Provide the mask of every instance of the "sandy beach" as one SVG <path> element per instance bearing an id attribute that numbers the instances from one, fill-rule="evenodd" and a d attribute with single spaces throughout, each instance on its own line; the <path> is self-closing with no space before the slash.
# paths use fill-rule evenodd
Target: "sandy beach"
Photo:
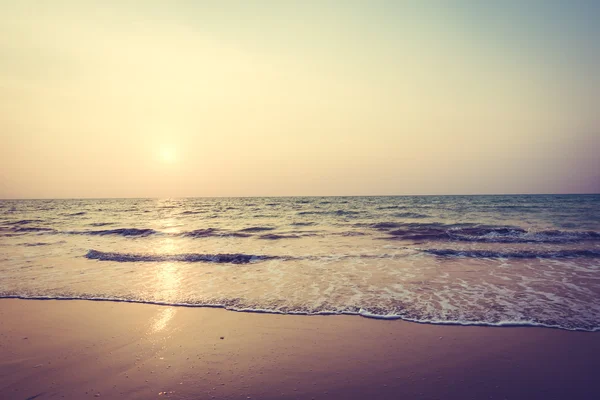
<path id="1" fill-rule="evenodd" d="M 600 383 L 596 378 L 600 365 L 600 334 L 543 328 L 452 326 L 418 324 L 397 320 L 389 321 L 350 316 L 300 316 L 242 313 L 219 309 L 176 307 L 111 302 L 2 299 L 0 305 L 0 399 L 96 398 L 247 399 L 287 398 L 292 399 L 588 399 L 598 398 Z"/>

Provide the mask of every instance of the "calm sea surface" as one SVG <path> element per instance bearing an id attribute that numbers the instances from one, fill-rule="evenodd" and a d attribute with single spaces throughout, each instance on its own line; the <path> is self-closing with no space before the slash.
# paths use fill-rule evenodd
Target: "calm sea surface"
<path id="1" fill-rule="evenodd" d="M 63 200 L 0 200 L 0 297 L 94 299 L 199 306 L 218 306 L 233 310 L 312 314 L 354 314 L 382 318 L 400 318 L 419 322 L 501 325 L 539 325 L 567 329 L 600 330 L 600 195 L 527 195 L 509 196 L 316 197 Z"/>

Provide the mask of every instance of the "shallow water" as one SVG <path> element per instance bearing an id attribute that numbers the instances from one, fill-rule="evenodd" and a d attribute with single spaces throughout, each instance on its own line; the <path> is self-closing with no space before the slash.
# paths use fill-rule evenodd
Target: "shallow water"
<path id="1" fill-rule="evenodd" d="M 383 318 L 400 318 L 421 322 L 502 325 L 535 325 L 584 330 L 600 330 L 600 195 L 524 196 L 305 197 L 281 198 L 110 199 L 92 200 L 0 200 L 0 297 L 98 299 L 203 306 L 221 306 L 227 309 L 284 313 L 344 313 Z"/>

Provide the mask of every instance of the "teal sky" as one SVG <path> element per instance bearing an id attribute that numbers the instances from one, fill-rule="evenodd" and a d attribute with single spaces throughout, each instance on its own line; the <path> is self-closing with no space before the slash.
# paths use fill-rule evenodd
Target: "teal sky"
<path id="1" fill-rule="evenodd" d="M 494 2 L 444 1 L 6 1 L 0 3 L 0 198 L 321 195 L 461 194 L 490 193 L 600 193 L 600 39 L 600 3 L 592 1 L 514 1 Z"/>

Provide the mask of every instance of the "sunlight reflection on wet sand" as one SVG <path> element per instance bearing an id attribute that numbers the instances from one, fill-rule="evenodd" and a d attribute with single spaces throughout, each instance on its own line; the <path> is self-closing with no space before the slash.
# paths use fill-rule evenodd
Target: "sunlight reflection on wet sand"
<path id="1" fill-rule="evenodd" d="M 176 308 L 172 307 L 166 307 L 158 312 L 150 328 L 149 333 L 152 334 L 158 333 L 166 328 L 169 322 L 174 316 L 176 312 Z"/>

